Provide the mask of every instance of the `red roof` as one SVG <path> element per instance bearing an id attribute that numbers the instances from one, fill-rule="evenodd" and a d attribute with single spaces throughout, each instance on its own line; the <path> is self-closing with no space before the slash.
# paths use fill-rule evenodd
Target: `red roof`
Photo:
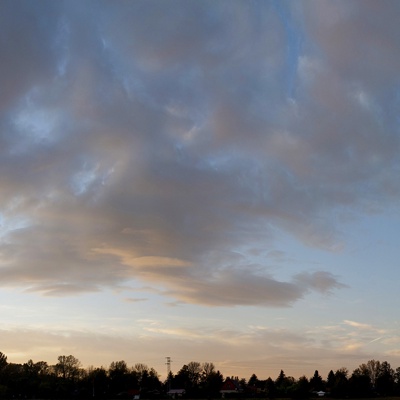
<path id="1" fill-rule="evenodd" d="M 229 378 L 227 378 L 223 384 L 221 390 L 222 391 L 237 391 L 239 390 L 239 386 L 237 382 Z"/>

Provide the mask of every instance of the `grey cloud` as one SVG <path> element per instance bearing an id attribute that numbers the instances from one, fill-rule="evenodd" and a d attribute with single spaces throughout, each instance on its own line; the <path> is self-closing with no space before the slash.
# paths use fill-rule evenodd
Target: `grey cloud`
<path id="1" fill-rule="evenodd" d="M 138 277 L 166 288 L 162 293 L 184 303 L 201 304 L 209 306 L 260 305 L 274 307 L 288 307 L 305 296 L 310 291 L 316 291 L 329 294 L 332 290 L 346 287 L 333 275 L 324 271 L 319 271 L 312 273 L 302 273 L 295 276 L 292 282 L 280 281 L 266 274 L 257 273 L 257 266 L 243 265 L 232 268 L 226 268 L 222 269 L 217 266 L 210 267 L 204 266 L 200 269 L 198 265 L 165 266 L 168 260 L 164 260 L 163 265 L 157 266 L 145 264 L 145 266 L 135 265 L 134 261 L 130 263 L 133 267 L 133 276 Z"/>
<path id="2" fill-rule="evenodd" d="M 149 299 L 143 298 L 126 298 L 125 301 L 133 303 L 144 302 L 142 301 L 146 301 Z"/>
<path id="3" fill-rule="evenodd" d="M 329 5 L 329 1 L 315 1 L 305 5 L 307 26 L 317 43 L 321 44 L 321 49 L 329 64 L 337 71 L 353 80 L 360 81 L 364 84 L 375 88 L 374 93 L 380 93 L 386 89 L 382 84 L 390 82 L 395 74 L 400 62 L 400 58 L 395 43 L 396 32 L 398 28 L 392 15 L 399 12 L 399 5 L 395 1 L 385 0 L 378 5 L 375 1 L 366 0 L 361 8 L 356 2 L 339 1 Z"/>
<path id="4" fill-rule="evenodd" d="M 45 1 L 39 5 L 17 0 L 18 1 L 5 1 L 2 6 L 2 10 L 0 18 L 1 46 L 1 54 L 2 64 L 0 80 L 2 88 L 2 94 L 0 100 L 0 109 L 3 115 L 5 109 L 14 103 L 17 97 L 22 95 L 34 85 L 39 85 L 47 80 L 47 76 L 51 75 L 57 59 L 51 52 L 51 40 L 48 33 L 54 31 L 57 17 L 57 6 L 51 2 Z"/>
<path id="5" fill-rule="evenodd" d="M 205 304 L 211 306 L 254 305 L 264 305 L 278 307 L 286 307 L 298 300 L 302 297 L 303 293 L 300 288 L 293 284 L 285 282 L 280 282 L 271 278 L 252 275 L 254 274 L 238 271 L 224 271 L 219 274 L 215 274 L 211 275 L 211 279 L 203 280 L 197 279 L 187 280 L 188 288 L 182 285 L 178 290 L 168 291 L 167 294 L 179 298 L 184 301 L 191 303 Z"/>
<path id="6" fill-rule="evenodd" d="M 290 233 L 307 245 L 338 252 L 343 246 L 337 215 L 361 205 L 367 210 L 380 192 L 388 203 L 400 192 L 397 177 L 399 166 L 395 93 L 387 86 L 396 79 L 392 70 L 398 61 L 394 55 L 391 68 L 374 59 L 376 75 L 386 75 L 385 81 L 369 81 L 370 68 L 363 69 L 335 32 L 340 25 L 347 31 L 353 46 L 364 32 L 355 3 L 317 3 L 312 21 L 306 17 L 310 5 L 287 6 L 287 15 L 298 23 L 302 42 L 293 79 L 293 96 L 289 98 L 286 81 L 288 36 L 283 18 L 270 3 L 251 5 L 240 2 L 125 2 L 118 6 L 110 2 L 43 2 L 34 6 L 24 1 L 5 1 L 1 20 L 3 65 L 0 82 L 6 88 L 1 97 L 0 148 L 0 193 L 2 197 L 2 266 L 0 270 L 3 285 L 18 284 L 50 294 L 118 286 L 133 278 L 163 286 L 166 294 L 187 302 L 215 305 L 290 305 L 312 290 L 325 292 L 342 287 L 330 272 L 305 273 L 293 277 L 292 281 L 281 282 L 267 275 L 269 261 L 256 263 L 248 260 L 256 248 L 259 252 L 274 251 L 274 230 Z M 385 55 L 397 40 L 396 25 L 379 26 L 380 40 L 386 42 Z M 137 265 L 139 257 L 180 261 L 191 266 Z M 327 7 L 337 7 L 333 25 L 323 24 Z M 376 45 L 372 40 L 364 45 L 372 52 Z M 346 65 L 354 70 L 346 79 Z M 333 62 L 345 55 L 347 63 Z"/>
<path id="7" fill-rule="evenodd" d="M 33 292 L 38 292 L 44 296 L 50 296 L 48 297 L 59 296 L 68 296 L 90 292 L 95 292 L 99 291 L 96 285 L 92 285 L 88 282 L 83 284 L 74 284 L 66 283 L 43 285 L 39 284 L 25 290 L 26 293 Z M 58 276 L 56 280 L 62 280 L 62 276 Z"/>
<path id="8" fill-rule="evenodd" d="M 307 288 L 318 291 L 322 293 L 329 293 L 333 289 L 345 288 L 346 286 L 338 281 L 337 277 L 328 272 L 324 271 L 318 271 L 313 273 L 305 272 L 299 274 L 295 276 L 295 281 Z"/>
<path id="9" fill-rule="evenodd" d="M 307 32 L 311 35 L 323 57 L 311 52 L 300 64 L 300 69 L 307 70 L 299 81 L 299 103 L 300 109 L 298 114 L 303 114 L 301 132 L 307 126 L 310 149 L 315 155 L 315 166 L 322 168 L 314 169 L 327 177 L 333 183 L 349 184 L 347 199 L 359 201 L 355 194 L 362 190 L 368 196 L 373 195 L 374 191 L 386 191 L 384 183 L 385 179 L 384 175 L 388 168 L 392 171 L 398 169 L 398 128 L 395 115 L 398 102 L 398 88 L 396 74 L 398 67 L 398 52 L 394 51 L 396 45 L 394 21 L 389 15 L 398 11 L 398 6 L 395 2 L 387 1 L 380 4 L 378 13 L 376 3 L 367 1 L 362 8 L 355 2 L 339 2 L 333 3 L 323 1 L 304 4 L 306 10 Z M 368 185 L 371 190 L 366 190 Z"/>

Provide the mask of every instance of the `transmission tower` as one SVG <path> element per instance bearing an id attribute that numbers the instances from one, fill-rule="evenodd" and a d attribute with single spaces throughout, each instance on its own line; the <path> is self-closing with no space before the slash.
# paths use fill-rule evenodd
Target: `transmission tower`
<path id="1" fill-rule="evenodd" d="M 171 371 L 171 357 L 164 357 L 166 358 L 167 372 L 167 377 L 168 391 L 172 390 L 171 389 L 170 375 Z"/>
<path id="2" fill-rule="evenodd" d="M 166 358 L 167 372 L 167 376 L 169 376 L 171 371 L 171 357 L 164 357 Z"/>

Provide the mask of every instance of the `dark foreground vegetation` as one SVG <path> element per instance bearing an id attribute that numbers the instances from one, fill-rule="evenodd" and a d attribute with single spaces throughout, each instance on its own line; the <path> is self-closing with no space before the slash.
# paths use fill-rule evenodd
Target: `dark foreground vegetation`
<path id="1" fill-rule="evenodd" d="M 331 370 L 325 380 L 316 370 L 311 379 L 304 376 L 297 379 L 287 376 L 282 369 L 276 378 L 260 379 L 254 374 L 248 379 L 236 377 L 224 377 L 215 367 L 213 363 L 205 363 L 191 362 L 183 366 L 175 375 L 171 372 L 164 382 L 160 381 L 159 375 L 154 369 L 139 363 L 130 368 L 125 361 L 112 362 L 108 368 L 100 367 L 82 368 L 80 361 L 72 355 L 58 357 L 58 362 L 53 366 L 44 361 L 34 362 L 30 360 L 24 364 L 8 363 L 6 355 L 0 352 L 0 399 L 87 399 L 91 398 L 102 399 L 159 399 L 173 397 L 196 399 L 227 398 L 252 399 L 250 398 L 277 399 L 284 398 L 301 399 L 327 397 L 340 399 L 349 398 L 363 398 L 400 396 L 400 367 L 393 369 L 387 361 L 382 362 L 371 360 L 361 365 L 350 374 L 346 368 L 341 368 L 335 371 Z"/>

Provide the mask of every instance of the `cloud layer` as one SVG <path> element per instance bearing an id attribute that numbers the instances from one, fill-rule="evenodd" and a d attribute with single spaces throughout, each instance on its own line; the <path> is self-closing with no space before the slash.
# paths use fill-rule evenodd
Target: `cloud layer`
<path id="1" fill-rule="evenodd" d="M 328 251 L 339 251 L 344 245 L 340 232 L 342 220 L 358 212 L 376 212 L 399 196 L 399 133 L 397 113 L 399 96 L 396 23 L 378 24 L 367 18 L 375 3 L 366 1 L 362 9 L 353 2 L 256 3 L 179 1 L 161 2 L 149 0 L 123 3 L 66 1 L 33 4 L 23 1 L 4 1 L 0 21 L 2 68 L 0 78 L 0 194 L 2 199 L 0 245 L 0 283 L 52 295 L 101 290 L 105 287 L 120 287 L 136 280 L 177 301 L 215 306 L 244 305 L 289 306 L 311 291 L 326 293 L 343 286 L 333 271 L 300 271 L 286 282 L 272 276 L 269 252 L 274 250 L 278 232 L 294 236 L 300 243 Z M 389 22 L 398 4 L 387 0 L 379 10 Z M 296 36 L 288 26 L 296 27 Z"/>
<path id="2" fill-rule="evenodd" d="M 327 326 L 315 326 L 312 330 L 292 331 L 282 327 L 273 328 L 261 325 L 255 326 L 239 326 L 234 329 L 227 328 L 193 327 L 183 327 L 169 326 L 162 322 L 141 320 L 139 324 L 141 329 L 141 336 L 133 338 L 130 334 L 117 334 L 111 331 L 92 333 L 86 331 L 67 329 L 49 331 L 34 329 L 0 330 L 3 344 L 8 350 L 7 355 L 19 362 L 26 362 L 27 354 L 36 361 L 43 359 L 44 354 L 50 365 L 55 363 L 59 354 L 71 351 L 86 365 L 108 366 L 112 361 L 116 361 L 116 354 L 123 356 L 128 365 L 143 362 L 153 367 L 165 377 L 165 359 L 159 355 L 164 353 L 166 349 L 174 349 L 173 368 L 175 374 L 186 363 L 195 360 L 202 362 L 209 361 L 210 354 L 218 369 L 228 376 L 236 373 L 247 378 L 256 372 L 260 379 L 265 379 L 269 376 L 275 379 L 283 367 L 287 376 L 312 376 L 316 368 L 325 379 L 331 369 L 335 370 L 345 366 L 351 371 L 368 359 L 378 359 L 384 355 L 397 363 L 400 356 L 389 349 L 399 341 L 396 329 L 379 328 L 358 322 L 346 320 L 337 325 Z M 209 349 L 206 354 L 204 348 Z"/>

